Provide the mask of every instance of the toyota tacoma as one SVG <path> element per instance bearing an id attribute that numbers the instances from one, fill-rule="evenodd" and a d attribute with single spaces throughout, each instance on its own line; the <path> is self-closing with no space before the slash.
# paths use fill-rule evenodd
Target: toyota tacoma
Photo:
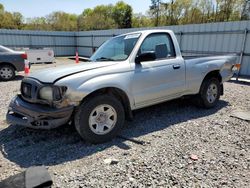
<path id="1" fill-rule="evenodd" d="M 89 62 L 44 70 L 37 72 L 22 80 L 20 94 L 13 98 L 9 106 L 6 119 L 9 124 L 18 125 L 39 129 L 51 129 L 62 125 L 71 122 L 83 139 L 93 143 L 100 143 L 105 142 L 115 137 L 123 127 L 125 119 L 131 119 L 133 115 L 132 111 L 149 106 L 185 96 L 194 96 L 198 102 L 199 105 L 205 108 L 211 108 L 215 106 L 223 92 L 223 83 L 229 80 L 233 75 L 236 64 L 236 56 L 232 55 L 222 56 L 215 56 L 183 59 L 177 40 L 173 32 L 169 30 L 145 30 L 121 35 L 112 38 L 99 47 L 89 60 Z"/>

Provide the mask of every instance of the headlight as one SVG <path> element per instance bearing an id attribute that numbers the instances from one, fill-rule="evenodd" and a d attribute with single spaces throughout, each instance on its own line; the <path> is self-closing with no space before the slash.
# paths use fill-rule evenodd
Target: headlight
<path id="1" fill-rule="evenodd" d="M 39 98 L 44 100 L 53 101 L 53 100 L 58 101 L 62 99 L 65 94 L 67 90 L 67 87 L 65 86 L 56 86 L 52 85 L 54 86 L 45 86 L 40 89 L 39 94 Z"/>
<path id="2" fill-rule="evenodd" d="M 39 92 L 39 95 L 41 99 L 46 99 L 44 100 L 52 101 L 53 99 L 53 88 L 49 86 L 44 86 L 46 87 L 41 88 Z"/>

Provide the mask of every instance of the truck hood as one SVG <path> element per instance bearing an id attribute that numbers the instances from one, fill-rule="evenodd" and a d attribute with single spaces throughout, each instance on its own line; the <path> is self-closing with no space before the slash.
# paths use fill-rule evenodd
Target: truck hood
<path id="1" fill-rule="evenodd" d="M 51 68 L 45 69 L 32 74 L 29 77 L 40 81 L 44 83 L 54 83 L 62 78 L 86 71 L 89 71 L 94 69 L 98 69 L 104 67 L 112 66 L 113 65 L 118 63 L 116 62 L 84 62 L 86 63 L 75 64 L 71 64 L 66 66 L 62 66 Z"/>

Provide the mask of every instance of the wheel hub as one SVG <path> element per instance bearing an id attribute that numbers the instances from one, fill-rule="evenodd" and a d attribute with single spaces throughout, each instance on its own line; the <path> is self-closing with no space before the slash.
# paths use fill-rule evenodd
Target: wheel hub
<path id="1" fill-rule="evenodd" d="M 2 78 L 4 78 L 8 79 L 8 78 L 12 77 L 12 72 L 9 68 L 3 67 L 2 69 L 1 67 L 0 74 Z"/>
<path id="2" fill-rule="evenodd" d="M 100 113 L 102 114 L 98 115 L 97 119 L 96 117 L 96 122 L 104 124 L 102 123 L 105 123 L 107 121 L 107 117 L 104 113 Z"/>
<path id="3" fill-rule="evenodd" d="M 103 135 L 109 133 L 114 127 L 117 121 L 117 114 L 114 108 L 111 106 L 107 104 L 103 104 L 105 105 L 100 105 L 94 108 L 89 117 L 89 124 L 91 131 L 98 135 Z"/>
<path id="4" fill-rule="evenodd" d="M 218 94 L 218 88 L 216 84 L 212 83 L 211 83 L 208 88 L 207 93 L 207 100 L 209 103 L 213 103 L 216 99 Z"/>

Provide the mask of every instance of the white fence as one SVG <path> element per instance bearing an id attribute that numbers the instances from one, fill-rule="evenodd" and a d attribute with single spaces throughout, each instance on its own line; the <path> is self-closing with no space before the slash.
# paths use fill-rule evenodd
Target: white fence
<path id="1" fill-rule="evenodd" d="M 198 24 L 186 25 L 174 26 L 158 27 L 155 29 L 169 29 L 174 31 L 176 35 L 180 45 L 181 50 L 184 55 L 201 56 L 210 55 L 233 54 L 237 54 L 239 57 L 239 62 L 242 64 L 241 67 L 240 75 L 246 75 L 250 76 L 250 33 L 249 35 L 250 27 L 250 21 L 239 21 L 237 22 L 228 22 L 218 23 Z M 113 36 L 124 33 L 129 32 L 148 29 L 153 29 L 151 28 L 135 28 L 131 29 L 121 29 L 111 30 L 93 31 L 79 32 L 76 34 L 77 38 L 77 44 L 80 54 L 84 56 L 90 56 L 94 50 L 100 46 L 103 42 Z"/>
<path id="2" fill-rule="evenodd" d="M 242 65 L 241 68 L 240 75 L 246 75 L 250 76 L 250 21 L 239 21 L 237 22 L 226 22 L 218 23 L 198 24 L 174 26 L 158 27 L 158 29 L 170 29 L 174 31 L 180 44 L 181 50 L 184 55 L 202 56 L 206 55 L 237 54 L 239 57 L 239 61 Z M 150 29 L 153 28 L 134 28 L 132 29 L 123 29 L 107 30 L 93 31 L 71 32 L 62 32 L 30 31 L 6 30 L 0 30 L 0 44 L 13 48 L 18 47 L 25 47 L 34 48 L 49 47 L 54 49 L 56 56 L 65 56 L 74 55 L 76 50 L 78 49 L 80 56 L 91 56 L 94 50 L 98 48 L 102 43 L 111 37 L 124 33 L 141 30 Z"/>
<path id="3" fill-rule="evenodd" d="M 37 31 L 12 30 L 7 30 L 4 29 L 0 30 L 0 45 L 3 45 L 14 49 L 17 48 L 29 48 L 34 49 L 47 47 L 49 48 L 53 48 L 54 51 L 56 56 L 63 56 L 72 55 L 75 53 L 76 43 L 75 32 L 69 32 Z"/>

